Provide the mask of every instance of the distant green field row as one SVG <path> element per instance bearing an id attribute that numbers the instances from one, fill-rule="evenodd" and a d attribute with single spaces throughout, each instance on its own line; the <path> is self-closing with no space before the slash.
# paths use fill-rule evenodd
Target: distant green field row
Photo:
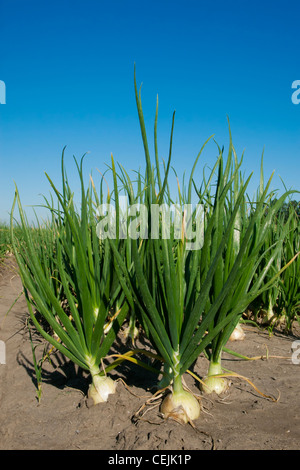
<path id="1" fill-rule="evenodd" d="M 5 255 L 10 248 L 10 234 L 9 229 L 6 225 L 2 224 L 0 224 L 0 262 L 2 261 L 5 256 Z"/>
<path id="2" fill-rule="evenodd" d="M 12 252 L 12 247 L 11 240 L 10 229 L 9 225 L 0 222 L 0 264 L 4 259 L 7 254 Z M 15 229 L 16 236 L 21 239 L 22 237 L 22 231 L 17 226 Z"/>

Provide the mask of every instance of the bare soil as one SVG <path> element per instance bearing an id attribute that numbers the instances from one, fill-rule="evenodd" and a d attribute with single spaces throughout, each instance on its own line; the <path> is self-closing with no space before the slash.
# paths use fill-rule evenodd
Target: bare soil
<path id="1" fill-rule="evenodd" d="M 89 377 L 57 352 L 51 355 L 51 363 L 47 360 L 43 365 L 42 397 L 39 404 L 36 397 L 36 383 L 31 346 L 26 321 L 28 314 L 25 298 L 21 295 L 7 315 L 7 312 L 22 291 L 22 285 L 12 258 L 8 258 L 0 271 L 0 340 L 4 341 L 6 350 L 6 364 L 0 364 L 0 450 L 108 450 L 117 452 L 123 450 L 187 450 L 298 450 L 300 439 L 300 365 L 292 363 L 292 343 L 300 338 L 299 327 L 294 334 L 289 336 L 276 332 L 272 335 L 255 327 L 245 326 L 246 337 L 243 341 L 227 344 L 230 348 L 249 357 L 259 357 L 257 360 L 246 361 L 224 353 L 223 367 L 247 378 L 250 382 L 240 378 L 232 378 L 228 394 L 224 397 L 201 396 L 202 411 L 200 418 L 191 425 L 182 425 L 172 420 L 164 420 L 159 411 L 159 400 L 149 401 L 154 396 L 157 376 L 129 362 L 124 363 L 111 374 L 118 380 L 117 393 L 110 396 L 107 404 L 92 406 L 86 398 L 89 381 Z M 207 372 L 207 360 L 201 355 L 191 370 L 201 378 Z M 192 376 L 187 374 L 184 381 L 195 394 L 200 395 L 198 383 Z M 37 357 L 41 359 L 45 343 L 36 333 L 34 337 Z M 121 347 L 126 347 L 122 331 L 119 339 Z M 136 346 L 150 348 L 146 341 L 142 344 Z"/>

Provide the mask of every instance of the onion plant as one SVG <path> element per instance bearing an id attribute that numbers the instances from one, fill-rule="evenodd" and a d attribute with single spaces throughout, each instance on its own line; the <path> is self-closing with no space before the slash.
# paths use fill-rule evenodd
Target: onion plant
<path id="1" fill-rule="evenodd" d="M 269 281 L 274 275 L 280 271 L 284 263 L 283 256 L 283 252 L 286 241 L 286 237 L 288 236 L 287 223 L 290 223 L 286 219 L 283 211 L 283 207 L 280 207 L 277 213 L 274 214 L 272 224 L 272 230 L 269 230 L 264 242 L 262 250 L 266 250 L 278 242 L 278 240 L 282 237 L 283 231 L 286 235 L 284 238 L 283 243 L 280 243 L 280 248 L 277 252 L 273 265 L 266 275 L 265 282 Z M 278 311 L 277 313 L 278 302 L 279 286 L 280 278 L 278 277 L 272 286 L 268 289 L 262 292 L 260 296 L 256 299 L 251 307 L 255 312 L 256 317 L 258 313 L 262 317 L 261 321 L 263 325 L 267 324 L 269 329 L 271 329 L 278 319 Z M 263 269 L 263 262 L 258 269 L 257 276 L 260 269 Z M 273 205 L 276 199 L 270 202 Z"/>
<path id="2" fill-rule="evenodd" d="M 275 273 L 273 277 L 266 282 L 267 273 L 274 267 L 274 263 L 281 251 L 282 244 L 287 231 L 286 229 L 281 231 L 276 241 L 269 246 L 265 247 L 265 241 L 270 235 L 274 228 L 273 222 L 275 216 L 290 192 L 284 193 L 276 202 L 272 203 L 273 193 L 268 194 L 273 175 L 272 175 L 264 188 L 262 178 L 260 189 L 257 194 L 257 200 L 252 204 L 248 215 L 246 211 L 246 200 L 242 197 L 235 222 L 232 226 L 230 236 L 227 241 L 217 269 L 214 275 L 213 284 L 209 303 L 206 307 L 207 315 L 222 295 L 223 288 L 227 288 L 227 295 L 219 303 L 217 312 L 208 328 L 208 333 L 215 328 L 227 318 L 226 324 L 214 337 L 206 350 L 210 361 L 207 376 L 201 389 L 208 393 L 215 392 L 219 394 L 225 391 L 229 385 L 224 377 L 217 377 L 223 374 L 221 362 L 222 351 L 237 325 L 243 313 L 251 302 L 274 284 L 281 271 Z M 231 198 L 224 200 L 220 210 L 222 217 L 229 218 L 235 210 L 239 184 L 238 175 L 234 169 L 235 181 Z M 210 250 L 214 256 L 214 239 L 222 240 L 225 234 L 226 225 L 219 224 L 219 231 L 213 232 Z M 218 193 L 222 194 L 224 186 L 218 183 L 216 194 L 216 205 L 218 200 Z M 229 153 L 234 153 L 236 166 L 237 160 L 231 137 L 230 138 Z M 224 175 L 230 171 L 229 167 L 224 170 Z"/>
<path id="3" fill-rule="evenodd" d="M 105 374 L 102 364 L 103 359 L 107 354 L 128 311 L 128 306 L 125 301 L 115 274 L 110 247 L 107 241 L 99 239 L 96 233 L 97 220 L 93 203 L 91 187 L 85 190 L 83 178 L 83 157 L 79 165 L 76 161 L 81 187 L 81 209 L 77 210 L 74 203 L 74 196 L 69 185 L 64 165 L 64 152 L 62 158 L 62 192 L 60 193 L 48 175 L 47 176 L 57 202 L 57 209 L 52 203 L 48 205 L 51 221 L 51 240 L 47 240 L 43 246 L 36 243 L 21 204 L 17 186 L 11 214 L 11 238 L 25 293 L 30 316 L 37 330 L 54 346 L 68 358 L 91 374 L 92 382 L 89 388 L 89 394 L 96 403 L 106 401 L 109 394 L 115 392 L 115 382 Z M 13 222 L 15 205 L 18 205 L 21 229 L 24 242 L 19 246 Z M 110 316 L 118 300 L 120 308 L 118 314 Z M 112 326 L 106 335 L 106 329 L 108 321 L 112 321 Z"/>
<path id="4" fill-rule="evenodd" d="M 277 252 L 275 256 L 273 264 L 267 273 L 264 282 L 268 283 L 278 272 L 279 274 L 271 287 L 260 294 L 250 306 L 253 316 L 254 322 L 266 326 L 271 333 L 275 326 L 281 325 L 285 325 L 286 332 L 290 331 L 295 320 L 299 320 L 299 311 L 300 307 L 299 298 L 299 256 L 300 252 L 299 239 L 299 216 L 294 205 L 298 205 L 294 200 L 283 204 L 274 215 L 272 221 L 272 230 L 268 230 L 262 250 L 267 252 L 274 246 L 279 244 Z M 257 277 L 267 261 L 267 256 L 257 270 L 256 275 Z M 276 198 L 269 202 L 272 207 L 277 202 Z"/>
<path id="5" fill-rule="evenodd" d="M 295 256 L 297 257 L 293 263 L 289 265 L 287 269 L 282 274 L 279 280 L 277 305 L 278 311 L 278 316 L 284 319 L 286 333 L 291 331 L 295 320 L 300 323 L 300 258 L 298 255 L 300 254 L 300 227 L 299 216 L 291 203 L 288 209 L 288 220 L 285 222 L 289 229 L 289 231 L 284 243 L 282 253 L 282 260 L 284 264 L 290 259 Z"/>
<path id="6" fill-rule="evenodd" d="M 157 156 L 157 103 L 154 130 L 155 166 L 151 161 L 141 101 L 141 90 L 137 91 L 136 78 L 134 81 L 137 107 L 145 153 L 146 167 L 146 176 L 143 190 L 145 195 L 144 201 L 147 211 L 148 238 L 126 237 L 125 246 L 132 256 L 133 266 L 129 271 L 118 249 L 118 240 L 109 239 L 115 259 L 117 272 L 128 302 L 131 308 L 137 306 L 141 320 L 153 343 L 165 362 L 163 385 L 172 385 L 172 391 L 162 403 L 162 413 L 184 422 L 198 418 L 201 408 L 196 398 L 183 388 L 182 376 L 205 349 L 213 343 L 220 347 L 219 339 L 227 337 L 229 331 L 236 321 L 245 303 L 245 298 L 250 277 L 249 272 L 254 273 L 257 262 L 257 246 L 263 235 L 259 230 L 267 189 L 252 216 L 245 233 L 241 233 L 240 245 L 237 254 L 229 262 L 224 264 L 224 252 L 232 246 L 234 234 L 237 229 L 235 225 L 251 175 L 235 190 L 234 197 L 229 212 L 226 204 L 232 193 L 234 182 L 240 170 L 241 161 L 233 167 L 232 148 L 231 146 L 226 163 L 220 150 L 216 163 L 208 180 L 202 189 L 197 191 L 200 203 L 203 204 L 210 184 L 216 173 L 217 183 L 217 190 L 204 218 L 205 223 L 203 245 L 201 249 L 191 250 L 183 217 L 182 221 L 182 237 L 176 238 L 175 226 L 171 223 L 170 236 L 163 236 L 164 225 L 160 224 L 161 232 L 158 238 L 150 237 L 153 224 L 151 209 L 153 205 L 170 204 L 171 200 L 168 186 L 174 124 L 174 114 L 172 124 L 168 160 L 163 175 L 160 171 Z M 138 195 L 128 174 L 123 171 L 121 177 L 131 206 L 138 202 Z M 201 149 L 195 161 L 189 177 L 185 203 L 192 203 L 192 190 L 195 186 L 194 175 L 196 165 L 208 140 Z M 117 183 L 118 175 L 112 160 L 112 168 L 114 180 L 115 204 L 119 212 Z M 259 282 L 251 292 L 252 297 L 259 289 Z M 179 203 L 179 212 L 185 211 Z M 178 202 L 182 202 L 181 191 Z M 198 219 L 193 212 L 194 222 Z M 256 232 L 258 236 L 258 242 L 254 236 Z"/>

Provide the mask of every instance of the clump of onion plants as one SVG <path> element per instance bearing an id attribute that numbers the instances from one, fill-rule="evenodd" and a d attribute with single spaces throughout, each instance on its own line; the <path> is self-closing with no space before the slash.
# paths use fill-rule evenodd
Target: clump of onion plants
<path id="1" fill-rule="evenodd" d="M 269 191 L 273 175 L 269 179 L 265 187 L 263 183 L 263 160 L 262 158 L 260 187 L 255 201 L 251 203 L 249 210 L 246 209 L 246 200 L 244 195 L 240 200 L 235 222 L 232 226 L 230 235 L 227 240 L 221 257 L 218 262 L 218 269 L 214 272 L 213 285 L 204 317 L 217 305 L 217 312 L 208 328 L 208 334 L 225 321 L 226 325 L 220 329 L 206 349 L 210 361 L 207 376 L 203 381 L 202 388 L 203 392 L 222 394 L 228 389 L 228 382 L 223 371 L 221 362 L 223 349 L 238 325 L 244 311 L 255 299 L 275 285 L 276 281 L 288 264 L 276 272 L 276 261 L 281 252 L 283 242 L 288 232 L 288 226 L 279 232 L 276 239 L 270 244 L 266 243 L 274 229 L 275 216 L 290 192 L 285 192 L 278 200 L 274 200 L 274 193 Z M 220 199 L 222 203 L 219 209 L 226 219 L 236 211 L 237 197 L 241 183 L 238 179 L 238 175 L 234 168 L 230 168 L 228 160 L 224 173 L 224 180 L 218 181 L 215 200 L 216 205 Z M 232 171 L 234 175 L 235 184 L 230 198 L 224 198 L 220 196 L 224 191 L 223 182 Z M 226 232 L 226 223 L 219 226 L 219 230 L 212 233 L 211 245 L 207 249 L 210 256 L 214 256 L 214 239 L 222 240 Z M 230 145 L 229 152 L 235 155 L 235 167 L 237 163 L 236 154 L 230 136 Z M 226 298 L 222 295 L 224 288 L 227 292 Z M 272 272 L 272 276 L 267 277 Z"/>
<path id="2" fill-rule="evenodd" d="M 291 332 L 294 321 L 299 320 L 300 302 L 299 277 L 299 271 L 300 261 L 299 256 L 300 252 L 299 237 L 299 210 L 297 212 L 297 204 L 299 209 L 299 202 L 289 200 L 282 205 L 274 215 L 272 223 L 273 230 L 269 230 L 268 237 L 265 238 L 264 250 L 276 244 L 284 233 L 283 240 L 278 251 L 271 270 L 267 274 L 266 281 L 272 278 L 276 273 L 280 273 L 273 285 L 259 296 L 251 307 L 252 313 L 251 318 L 254 322 L 267 328 L 271 333 L 274 327 L 284 328 L 286 333 Z M 273 205 L 276 201 L 276 197 L 272 203 Z M 260 269 L 264 268 L 262 263 Z"/>
<path id="3" fill-rule="evenodd" d="M 287 334 L 293 330 L 293 324 L 296 320 L 300 324 L 300 236 L 300 229 L 299 204 L 298 205 L 298 212 L 292 203 L 289 202 L 284 220 L 285 224 L 288 228 L 288 233 L 284 241 L 281 256 L 283 264 L 288 263 L 292 257 L 296 257 L 293 263 L 290 263 L 287 268 L 280 277 L 278 283 L 278 294 L 276 306 L 275 323 L 282 318 L 285 325 L 284 329 Z"/>
<path id="4" fill-rule="evenodd" d="M 164 232 L 164 223 L 160 224 L 160 237 L 150 237 L 154 222 L 151 210 L 152 206 L 170 205 L 173 201 L 169 189 L 169 181 L 174 123 L 174 113 L 172 124 L 168 159 L 162 174 L 159 167 L 157 144 L 157 122 L 158 106 L 157 102 L 154 130 L 155 166 L 151 161 L 142 108 L 141 93 L 137 88 L 135 79 L 136 101 L 145 153 L 146 167 L 145 183 L 143 187 L 144 207 L 146 207 L 148 236 L 127 237 L 124 243 L 125 248 L 132 258 L 133 264 L 129 271 L 118 249 L 118 240 L 110 240 L 118 275 L 127 300 L 131 308 L 137 306 L 141 323 L 164 362 L 164 376 L 159 386 L 169 387 L 171 391 L 162 404 L 161 409 L 166 417 L 171 416 L 181 422 L 187 422 L 198 418 L 200 414 L 199 400 L 185 388 L 182 379 L 183 375 L 203 351 L 209 347 L 222 331 L 229 332 L 228 324 L 235 325 L 237 316 L 227 315 L 228 300 L 234 297 L 234 313 L 237 314 L 245 303 L 243 299 L 249 266 L 248 257 L 252 241 L 251 233 L 258 221 L 260 213 L 255 212 L 246 235 L 241 240 L 237 255 L 228 265 L 224 265 L 224 252 L 233 241 L 235 224 L 251 176 L 236 189 L 229 213 L 226 209 L 226 204 L 232 193 L 235 179 L 240 169 L 240 162 L 233 167 L 232 147 L 225 163 L 223 153 L 219 152 L 215 165 L 207 181 L 198 190 L 194 178 L 196 165 L 209 139 L 202 147 L 194 163 L 188 182 L 187 190 L 178 192 L 177 216 L 182 217 L 179 236 L 176 224 L 170 222 L 169 233 Z M 118 177 L 122 182 L 122 187 L 126 190 L 129 203 L 132 207 L 138 202 L 139 194 L 135 191 L 133 182 L 125 171 L 121 169 L 119 175 L 112 160 L 115 202 L 118 211 Z M 203 206 L 205 214 L 201 220 L 204 225 L 202 245 L 191 250 L 191 241 L 195 241 L 199 220 L 196 209 L 187 218 L 183 205 L 192 204 L 192 188 L 196 188 L 199 203 Z M 209 197 L 211 181 L 216 177 L 217 190 L 213 199 Z M 219 281 L 225 268 L 227 282 Z M 194 235 L 189 232 L 187 225 L 188 221 L 194 229 Z M 241 287 L 235 291 L 234 286 L 241 282 Z M 226 315 L 222 315 L 225 307 Z"/>
<path id="5" fill-rule="evenodd" d="M 93 204 L 91 188 L 85 189 L 83 180 L 82 159 L 79 165 L 75 159 L 78 171 L 81 189 L 81 209 L 77 210 L 74 203 L 74 196 L 69 185 L 64 166 L 64 153 L 62 159 L 62 192 L 61 194 L 47 174 L 57 204 L 46 204 L 49 210 L 51 223 L 51 243 L 42 245 L 36 243 L 32 235 L 32 231 L 22 207 L 17 186 L 11 214 L 11 235 L 14 252 L 21 276 L 30 316 L 35 327 L 48 342 L 73 362 L 90 373 L 91 383 L 88 394 L 95 403 L 105 402 L 110 394 L 115 392 L 115 382 L 105 374 L 102 364 L 128 311 L 128 306 L 125 301 L 115 274 L 111 251 L 108 241 L 99 240 L 96 231 L 97 220 Z M 15 235 L 14 212 L 17 203 L 20 220 L 18 225 L 22 232 L 22 245 L 20 246 Z M 112 319 L 110 314 L 117 300 L 120 306 L 118 315 Z M 107 324 L 113 320 L 112 326 L 106 335 Z"/>

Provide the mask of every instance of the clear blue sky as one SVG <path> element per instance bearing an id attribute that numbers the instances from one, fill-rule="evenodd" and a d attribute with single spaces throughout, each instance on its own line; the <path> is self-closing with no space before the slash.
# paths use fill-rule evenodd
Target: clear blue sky
<path id="1" fill-rule="evenodd" d="M 151 152 L 153 148 L 153 127 L 157 93 L 159 98 L 158 136 L 160 157 L 167 159 L 172 113 L 176 110 L 173 149 L 173 165 L 179 173 L 189 172 L 196 156 L 205 140 L 213 133 L 220 146 L 228 144 L 227 114 L 230 119 L 234 144 L 239 156 L 245 148 L 243 168 L 247 176 L 253 170 L 251 192 L 258 185 L 260 157 L 265 147 L 265 177 L 275 172 L 272 188 L 283 189 L 280 176 L 289 188 L 300 189 L 300 106 L 292 103 L 292 82 L 300 79 L 300 37 L 299 30 L 300 8 L 299 1 L 259 1 L 145 0 L 84 0 L 0 0 L 0 79 L 6 83 L 6 104 L 0 104 L 0 221 L 7 221 L 14 194 L 14 180 L 18 186 L 24 206 L 43 203 L 40 194 L 49 195 L 49 185 L 44 174 L 45 170 L 56 183 L 60 184 L 60 163 L 62 148 L 66 145 L 66 163 L 72 187 L 76 191 L 78 186 L 73 159 L 89 151 L 85 164 L 86 174 L 105 170 L 111 154 L 129 170 L 144 166 L 144 156 L 134 96 L 133 73 L 135 62 L 138 84 L 142 83 L 142 98 Z M 197 177 L 200 183 L 203 164 L 211 165 L 216 158 L 216 147 L 212 142 L 203 154 Z"/>

